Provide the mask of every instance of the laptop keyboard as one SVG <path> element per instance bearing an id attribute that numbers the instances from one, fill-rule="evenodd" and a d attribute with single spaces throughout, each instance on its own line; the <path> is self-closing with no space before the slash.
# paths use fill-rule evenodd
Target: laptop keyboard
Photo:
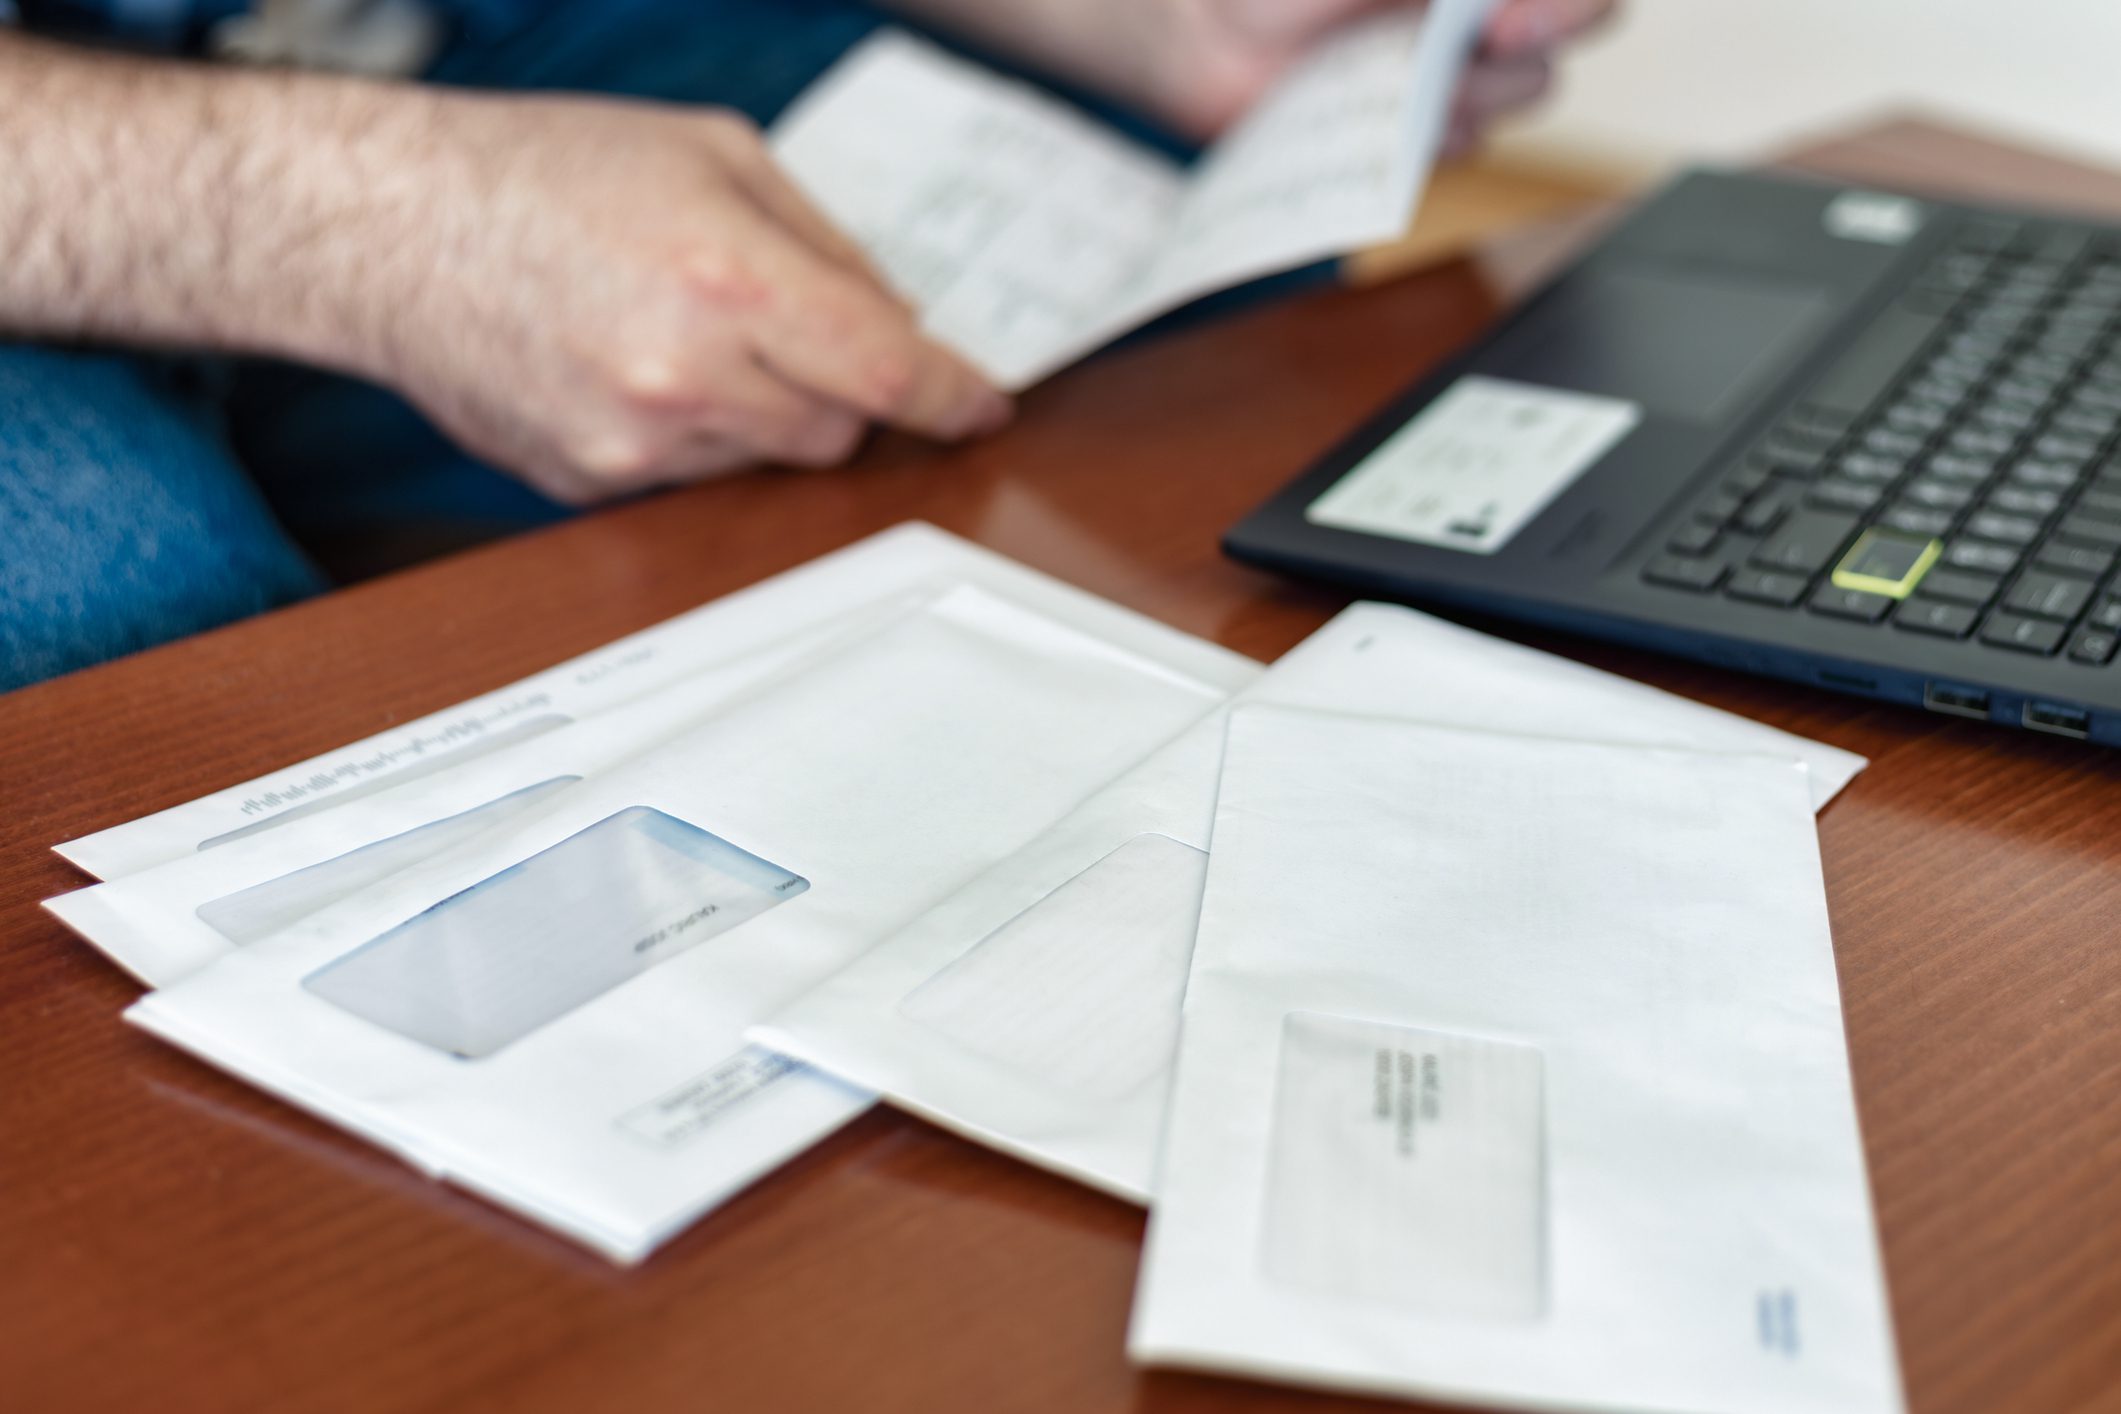
<path id="1" fill-rule="evenodd" d="M 1642 571 L 1650 584 L 1941 639 L 1970 640 L 2000 652 L 2053 656 L 2092 668 L 2107 665 L 2121 646 L 2121 586 L 2114 573 L 2121 545 L 2121 248 L 2063 228 L 1977 219 L 1965 223 L 1807 394 L 1706 494 Z"/>

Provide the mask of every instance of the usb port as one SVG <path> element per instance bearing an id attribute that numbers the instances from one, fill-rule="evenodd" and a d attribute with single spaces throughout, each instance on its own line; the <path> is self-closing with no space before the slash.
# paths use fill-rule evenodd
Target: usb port
<path id="1" fill-rule="evenodd" d="M 1990 696 L 1986 691 L 1940 683 L 1931 682 L 1925 685 L 1925 706 L 1932 711 L 1986 721 L 1990 713 Z"/>
<path id="2" fill-rule="evenodd" d="M 2038 701 L 2028 701 L 2023 712 L 2023 723 L 2026 728 L 2081 740 L 2089 735 L 2089 713 L 2086 709 L 2060 704 Z"/>

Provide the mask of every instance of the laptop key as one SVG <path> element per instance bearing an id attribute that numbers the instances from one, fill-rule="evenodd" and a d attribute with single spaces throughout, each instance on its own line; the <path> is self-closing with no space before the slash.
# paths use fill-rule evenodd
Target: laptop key
<path id="1" fill-rule="evenodd" d="M 1926 475 L 1937 480 L 1956 484 L 1975 485 L 1987 481 L 1993 474 L 1997 465 L 1996 459 L 1970 456 L 1954 453 L 1941 453 L 1930 458 L 1925 467 Z"/>
<path id="2" fill-rule="evenodd" d="M 2069 622 L 2082 613 L 2091 599 L 2094 586 L 2086 580 L 2033 570 L 2026 573 L 2014 584 L 2005 600 L 2006 607 L 2017 612 L 2041 618 Z"/>
<path id="3" fill-rule="evenodd" d="M 1810 404 L 1800 404 L 1785 413 L 1780 423 L 1782 427 L 1835 440 L 1846 434 L 1853 420 L 1850 415 Z"/>
<path id="4" fill-rule="evenodd" d="M 1910 484 L 1902 489 L 1901 496 L 1907 502 L 1930 509 L 1957 512 L 1971 503 L 1974 493 L 1972 486 L 1942 482 L 1927 477 Z"/>
<path id="5" fill-rule="evenodd" d="M 1996 404 L 2012 410 L 1989 425 L 2011 425 L 2012 421 L 2022 419 L 2022 426 L 2029 427 L 2036 421 L 2039 410 L 2053 394 L 2053 384 L 2016 377 L 2004 377 L 1992 387 L 1989 394 Z"/>
<path id="6" fill-rule="evenodd" d="M 1941 430 L 1949 419 L 1949 412 L 1933 403 L 1913 400 L 1904 400 L 1885 410 L 1882 421 L 1886 426 L 1898 431 L 1925 438 Z"/>
<path id="7" fill-rule="evenodd" d="M 2092 612 L 2087 621 L 2088 626 L 2121 631 L 2121 598 L 2109 597 L 2098 605 Z"/>
<path id="8" fill-rule="evenodd" d="M 1668 541 L 1668 548 L 1678 555 L 1691 557 L 1705 554 L 1715 546 L 1721 534 L 1717 526 L 1700 521 L 1692 521 L 1680 527 Z"/>
<path id="9" fill-rule="evenodd" d="M 1863 448 L 1876 455 L 1902 459 L 1911 458 L 1921 453 L 1927 442 L 1927 437 L 1888 426 L 1876 426 L 1867 431 L 1860 440 Z"/>
<path id="10" fill-rule="evenodd" d="M 1904 459 L 1888 457 L 1866 452 L 1852 452 L 1842 456 L 1833 467 L 1835 475 L 1848 480 L 1873 484 L 1884 484 L 1898 480 L 1908 466 Z"/>
<path id="11" fill-rule="evenodd" d="M 1869 511 L 1881 498 L 1882 492 L 1879 487 L 1846 480 L 1828 480 L 1815 485 L 1806 495 L 1806 504 L 1822 509 L 1860 512 Z"/>
<path id="12" fill-rule="evenodd" d="M 1955 568 L 1996 575 L 2008 574 L 2018 563 L 2019 553 L 2009 547 L 1970 540 L 1960 540 L 1948 545 L 1943 555 L 1944 562 Z"/>
<path id="13" fill-rule="evenodd" d="M 2097 579 L 2112 569 L 2116 557 L 2115 550 L 2051 542 L 2039 549 L 2034 562 L 2044 568 L 2057 572 Z"/>
<path id="14" fill-rule="evenodd" d="M 2025 486 L 2061 490 L 2073 487 L 2081 477 L 2080 468 L 2061 463 L 2036 459 L 2017 462 L 2007 476 L 2010 481 Z"/>
<path id="15" fill-rule="evenodd" d="M 2121 494 L 2099 490 L 2095 488 L 2081 495 L 2072 510 L 2078 513 L 2104 519 L 2121 519 Z"/>
<path id="16" fill-rule="evenodd" d="M 2113 659 L 2117 646 L 2121 646 L 2121 636 L 2110 630 L 2086 628 L 2080 630 L 2069 644 L 2068 657 L 2074 661 L 2092 665 L 2104 665 Z"/>
<path id="17" fill-rule="evenodd" d="M 1742 505 L 1741 498 L 1726 491 L 1719 491 L 1708 498 L 1697 507 L 1695 514 L 1698 519 L 1717 525 L 1726 524 Z"/>
<path id="18" fill-rule="evenodd" d="M 1866 623 L 1875 623 L 1881 620 L 1891 608 L 1894 601 L 1885 595 L 1866 591 L 1849 589 L 1829 584 L 1822 587 L 1814 593 L 1808 603 L 1810 610 L 1816 613 Z"/>
<path id="19" fill-rule="evenodd" d="M 2121 522 L 2103 520 L 2072 513 L 2063 519 L 2056 531 L 2057 538 L 2065 541 L 2111 549 L 2121 548 Z"/>
<path id="20" fill-rule="evenodd" d="M 1830 582 L 1841 588 L 1874 593 L 1896 599 L 1904 598 L 1934 565 L 1942 547 L 1934 538 L 1909 536 L 1886 528 L 1873 528 L 1863 532 L 1832 572 Z"/>
<path id="21" fill-rule="evenodd" d="M 1783 456 L 1794 458 L 1824 456 L 1841 438 L 1841 431 L 1786 420 L 1768 433 L 1762 448 L 1770 457 Z"/>
<path id="22" fill-rule="evenodd" d="M 1949 435 L 1948 442 L 1953 450 L 1967 455 L 2001 457 L 2010 453 L 2018 440 L 2015 436 L 1999 431 L 1969 427 L 1962 427 Z"/>
<path id="23" fill-rule="evenodd" d="M 1970 424 L 1984 431 L 2017 438 L 2032 430 L 2042 420 L 2039 406 L 2006 402 L 1989 402 L 1974 409 L 1970 416 Z"/>
<path id="24" fill-rule="evenodd" d="M 1920 582 L 1919 591 L 1922 596 L 1975 607 L 1984 607 L 1994 599 L 2003 582 L 1998 577 L 1940 568 L 1931 570 Z"/>
<path id="25" fill-rule="evenodd" d="M 2005 486 L 1990 493 L 1985 503 L 1987 509 L 2003 513 L 2043 518 L 2053 514 L 2061 507 L 2061 496 L 2059 491 Z"/>
<path id="26" fill-rule="evenodd" d="M 1903 604 L 1893 623 L 1900 629 L 1936 636 L 1957 639 L 1967 637 L 1979 616 L 1978 608 L 1928 599 L 1916 599 Z"/>
<path id="27" fill-rule="evenodd" d="M 1789 508 L 1788 498 L 1778 492 L 1770 491 L 1757 496 L 1742 509 L 1735 520 L 1735 527 L 1741 532 L 1751 535 L 1765 535 L 1775 528 Z"/>
<path id="28" fill-rule="evenodd" d="M 1949 531 L 1954 519 L 1952 512 L 1913 505 L 1901 504 L 1888 509 L 1879 519 L 1880 524 L 1916 535 L 1940 537 Z"/>
<path id="29" fill-rule="evenodd" d="M 2046 459 L 2065 462 L 2089 462 L 2098 456 L 2101 446 L 2096 442 L 2079 437 L 2050 433 L 2038 439 L 2032 448 L 2034 455 Z"/>
<path id="30" fill-rule="evenodd" d="M 1729 473 L 1722 484 L 1722 491 L 1741 498 L 1750 496 L 1767 484 L 1771 476 L 1764 468 L 1756 466 L 1743 466 Z"/>
<path id="31" fill-rule="evenodd" d="M 1860 525 L 1858 516 L 1808 509 L 1793 513 L 1770 537 L 1754 550 L 1750 560 L 1756 566 L 1811 576 L 1825 570 Z"/>
<path id="32" fill-rule="evenodd" d="M 1674 555 L 1661 555 L 1650 561 L 1644 571 L 1644 577 L 1653 583 L 1703 593 L 1713 590 L 1725 575 L 1725 566 L 1720 560 Z"/>
<path id="33" fill-rule="evenodd" d="M 1996 647 L 2045 656 L 2052 655 L 2060 645 L 2066 632 L 2065 625 L 2001 611 L 1991 614 L 1981 630 L 1980 641 Z"/>
<path id="34" fill-rule="evenodd" d="M 2028 546 L 2039 537 L 2042 525 L 2039 521 L 2023 517 L 1982 511 L 1970 517 L 1965 528 L 1966 533 L 1979 538 L 2013 546 Z"/>
<path id="35" fill-rule="evenodd" d="M 1780 607 L 1791 607 L 1801 599 L 1809 581 L 1804 575 L 1756 569 L 1748 567 L 1734 572 L 1724 593 L 1731 598 Z"/>
<path id="36" fill-rule="evenodd" d="M 2058 430 L 2076 433 L 2089 438 L 2101 440 L 2111 436 L 2121 421 L 2113 412 L 2083 407 L 2072 404 L 2057 412 L 2051 419 L 2051 425 Z"/>

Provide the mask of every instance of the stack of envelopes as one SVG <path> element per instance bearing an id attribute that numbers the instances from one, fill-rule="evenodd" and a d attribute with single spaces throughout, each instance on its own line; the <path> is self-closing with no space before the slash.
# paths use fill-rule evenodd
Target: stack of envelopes
<path id="1" fill-rule="evenodd" d="M 48 906 L 153 989 L 127 1015 L 166 1040 L 613 1258 L 632 1261 L 880 1098 L 1031 1162 L 1154 1208 L 1130 1344 L 1141 1360 L 1528 1406 L 1710 1411 L 1895 1411 L 1901 1401 L 1850 1081 L 1812 816 L 1863 766 L 1852 755 L 1397 607 L 1354 605 L 1268 670 L 921 525 L 906 525 L 488 696 L 256 781 L 60 847 L 104 882 Z"/>

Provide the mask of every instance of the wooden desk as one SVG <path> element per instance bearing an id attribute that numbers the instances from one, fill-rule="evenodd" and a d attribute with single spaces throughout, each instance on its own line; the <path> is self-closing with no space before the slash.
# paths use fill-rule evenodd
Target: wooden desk
<path id="1" fill-rule="evenodd" d="M 1512 259 L 1279 306 L 1097 360 L 1037 391 L 1006 436 L 957 454 L 886 443 L 847 474 L 757 475 L 617 509 L 0 700 L 0 1406 L 12 1411 L 660 1410 L 1065 1411 L 1364 1407 L 1361 1402 L 1128 1368 L 1121 1347 L 1142 1222 L 1137 1211 L 885 1111 L 872 1114 L 702 1222 L 639 1270 L 621 1271 L 209 1070 L 118 1021 L 136 987 L 34 907 L 80 881 L 47 846 L 259 773 L 488 689 L 908 517 L 921 517 L 1259 658 L 1274 658 L 1340 606 L 1341 596 L 1247 572 L 1217 555 L 1216 535 L 1367 410 L 1490 319 L 1524 272 Z M 1822 818 L 1826 867 L 1858 1090 L 1911 1402 L 1923 1414 L 2121 1409 L 2121 756 L 1576 643 L 1559 645 L 1591 661 L 1870 755 L 1875 764 Z M 2121 212 L 2121 179 L 1913 124 L 1893 124 L 1808 151 L 1805 164 L 1845 175 Z"/>

